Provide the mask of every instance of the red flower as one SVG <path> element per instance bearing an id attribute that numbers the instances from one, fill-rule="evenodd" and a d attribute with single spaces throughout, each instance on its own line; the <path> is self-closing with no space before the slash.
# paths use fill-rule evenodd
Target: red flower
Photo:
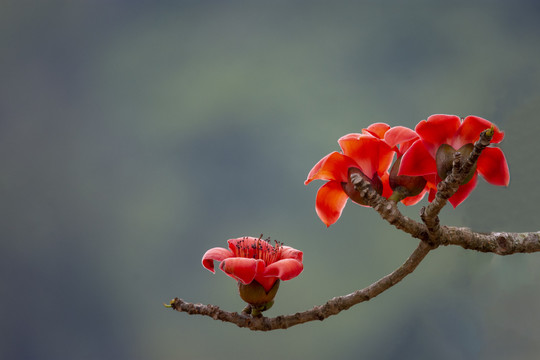
<path id="1" fill-rule="evenodd" d="M 431 115 L 427 120 L 423 120 L 416 126 L 415 131 L 421 139 L 412 144 L 403 155 L 398 175 L 421 176 L 434 178 L 436 183 L 440 182 L 442 178 L 446 177 L 447 172 L 450 168 L 446 159 L 451 159 L 454 151 L 460 150 L 464 155 L 468 155 L 472 149 L 472 144 L 478 140 L 481 132 L 493 127 L 495 133 L 490 143 L 500 143 L 504 137 L 504 133 L 487 120 L 474 116 L 468 116 L 463 121 L 456 115 Z M 463 183 L 458 190 L 448 201 L 455 207 L 467 198 L 476 185 L 478 172 L 491 184 L 505 186 L 509 184 L 509 172 L 507 163 L 503 153 L 498 147 L 487 147 L 481 154 L 467 182 Z M 433 200 L 436 190 L 431 188 L 429 200 Z"/>
<path id="2" fill-rule="evenodd" d="M 203 255 L 202 261 L 202 265 L 210 271 L 214 273 L 214 261 L 221 261 L 220 268 L 223 271 L 229 276 L 237 280 L 240 284 L 247 285 L 252 284 L 256 285 L 260 284 L 266 293 L 270 292 L 279 280 L 289 280 L 299 275 L 303 269 L 303 253 L 300 251 L 288 246 L 284 246 L 279 243 L 273 246 L 266 241 L 259 238 L 249 237 L 243 237 L 228 240 L 228 249 L 218 247 L 210 249 Z M 247 303 L 257 303 L 257 301 L 249 301 L 245 299 Z M 267 299 L 264 302 L 272 301 Z"/>
<path id="3" fill-rule="evenodd" d="M 342 152 L 332 152 L 319 161 L 310 171 L 305 184 L 317 179 L 328 180 L 318 191 L 316 199 L 316 211 L 321 220 L 328 226 L 336 222 L 340 216 L 348 198 L 360 204 L 365 206 L 352 184 L 349 183 L 349 171 L 359 173 L 365 177 L 379 193 L 386 197 L 390 195 L 391 190 L 388 184 L 388 169 L 392 161 L 394 152 L 382 139 L 390 127 L 382 122 L 371 125 L 360 134 L 355 133 L 346 135 L 338 140 Z"/>

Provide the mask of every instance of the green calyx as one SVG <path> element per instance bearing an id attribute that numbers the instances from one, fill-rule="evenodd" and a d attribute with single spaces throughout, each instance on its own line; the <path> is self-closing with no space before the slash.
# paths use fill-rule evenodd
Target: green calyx
<path id="1" fill-rule="evenodd" d="M 280 281 L 278 278 L 272 288 L 267 292 L 261 284 L 254 279 L 250 284 L 244 284 L 238 281 L 238 286 L 240 297 L 249 305 L 242 311 L 253 316 L 258 316 L 261 312 L 269 309 L 273 305 L 275 296 L 279 288 Z"/>
<path id="2" fill-rule="evenodd" d="M 442 144 L 437 151 L 436 156 L 437 173 L 440 178 L 444 179 L 451 173 L 453 165 L 454 155 L 456 153 L 456 150 L 447 144 Z M 473 151 L 474 147 L 473 143 L 468 143 L 470 144 L 463 145 L 457 152 L 460 152 L 462 156 L 461 160 L 461 164 L 463 164 Z M 476 162 L 460 185 L 463 185 L 469 182 L 473 177 L 476 171 L 477 164 Z"/>

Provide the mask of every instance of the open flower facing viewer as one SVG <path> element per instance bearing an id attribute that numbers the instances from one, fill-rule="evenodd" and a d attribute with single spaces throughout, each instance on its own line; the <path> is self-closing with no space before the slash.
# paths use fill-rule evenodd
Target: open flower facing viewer
<path id="1" fill-rule="evenodd" d="M 303 252 L 277 242 L 274 246 L 261 238 L 243 237 L 228 240 L 228 249 L 218 247 L 210 249 L 203 255 L 202 264 L 205 268 L 214 273 L 214 261 L 221 261 L 220 268 L 229 276 L 238 281 L 238 287 L 240 296 L 248 305 L 244 311 L 255 316 L 259 315 L 262 311 L 269 309 L 273 304 L 275 296 L 279 287 L 280 280 L 289 280 L 299 275 L 303 270 Z"/>

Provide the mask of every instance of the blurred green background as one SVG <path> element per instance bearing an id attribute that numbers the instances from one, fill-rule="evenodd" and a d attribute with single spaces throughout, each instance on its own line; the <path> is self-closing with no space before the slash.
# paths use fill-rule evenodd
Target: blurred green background
<path id="1" fill-rule="evenodd" d="M 508 188 L 493 187 L 481 180 L 475 192 L 457 209 L 444 209 L 441 219 L 446 225 L 467 226 L 479 231 L 539 231 L 538 145 L 540 102 L 540 4 L 536 1 L 379 1 L 0 1 L 0 162 L 1 166 L 0 289 L 0 358 L 5 359 L 404 359 L 537 359 L 540 352 L 540 254 L 501 257 L 453 248 L 438 248 L 402 283 L 373 300 L 328 319 L 270 333 L 252 332 L 229 324 L 167 310 L 161 305 L 177 295 L 187 301 L 214 304 L 232 312 L 243 309 L 234 281 L 219 272 L 213 275 L 200 265 L 201 254 L 233 237 L 264 234 L 305 252 L 305 271 L 296 279 L 283 283 L 268 317 L 302 311 L 370 284 L 402 264 L 418 242 L 390 227 L 373 211 L 349 203 L 341 219 L 327 230 L 314 211 L 315 194 L 321 182 L 303 186 L 308 171 L 324 155 L 338 149 L 336 139 L 378 121 L 411 127 L 433 113 L 483 116 L 507 132 L 502 147 L 510 164 L 511 182 Z M 417 219 L 421 204 L 403 211 Z"/>

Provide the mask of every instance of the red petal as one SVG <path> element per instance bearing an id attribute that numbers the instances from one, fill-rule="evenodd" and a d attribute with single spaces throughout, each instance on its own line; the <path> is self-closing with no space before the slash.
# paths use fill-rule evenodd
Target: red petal
<path id="1" fill-rule="evenodd" d="M 303 261 L 303 252 L 288 246 L 282 246 L 281 249 L 281 259 L 294 259 L 301 262 Z"/>
<path id="2" fill-rule="evenodd" d="M 358 166 L 353 159 L 338 152 L 332 152 L 323 158 L 311 169 L 305 182 L 306 185 L 312 181 L 317 179 L 328 180 L 336 180 L 340 182 L 348 182 L 348 168 Z"/>
<path id="3" fill-rule="evenodd" d="M 402 145 L 405 143 L 418 139 L 419 137 L 415 131 L 406 127 L 400 126 L 396 126 L 387 131 L 384 136 L 384 140 L 392 149 L 398 145 Z M 400 146 L 400 152 L 403 153 L 408 149 L 403 149 L 403 146 Z"/>
<path id="4" fill-rule="evenodd" d="M 343 190 L 340 182 L 334 181 L 330 181 L 323 185 L 318 191 L 316 199 L 316 211 L 319 217 L 327 226 L 327 227 L 336 222 L 339 218 L 348 198 L 346 194 Z"/>
<path id="5" fill-rule="evenodd" d="M 365 133 L 366 132 L 380 139 L 384 138 L 385 134 L 390 128 L 389 124 L 383 123 L 376 123 L 369 125 L 369 126 L 361 132 Z"/>
<path id="6" fill-rule="evenodd" d="M 260 275 L 259 275 L 254 279 L 260 284 L 261 284 L 267 293 L 271 290 L 275 283 L 278 279 L 277 277 L 264 277 Z"/>
<path id="7" fill-rule="evenodd" d="M 265 264 L 263 260 L 250 258 L 231 257 L 222 261 L 220 267 L 226 274 L 235 279 L 240 281 L 245 284 L 248 284 L 252 282 L 257 274 L 261 274 L 264 272 Z"/>
<path id="8" fill-rule="evenodd" d="M 390 173 L 386 172 L 380 177 L 383 185 L 383 189 L 382 196 L 386 198 L 389 198 L 391 195 L 393 191 L 390 186 L 389 181 L 389 174 Z"/>
<path id="9" fill-rule="evenodd" d="M 437 169 L 435 160 L 425 147 L 423 141 L 416 141 L 411 146 L 404 154 L 402 157 L 398 175 L 419 176 L 427 175 L 436 173 Z"/>
<path id="10" fill-rule="evenodd" d="M 343 136 L 339 139 L 338 138 L 338 143 L 343 140 L 358 140 L 364 134 L 358 133 L 350 133 Z"/>
<path id="11" fill-rule="evenodd" d="M 483 176 L 485 180 L 491 184 L 501 186 L 506 186 L 509 184 L 510 176 L 506 159 L 501 149 L 492 147 L 487 147 L 482 152 L 477 162 L 477 171 Z"/>
<path id="12" fill-rule="evenodd" d="M 428 201 L 431 202 L 432 202 L 436 195 L 437 191 L 436 189 L 432 188 L 429 189 Z"/>
<path id="13" fill-rule="evenodd" d="M 434 149 L 430 148 L 427 150 L 434 153 L 440 145 L 445 143 L 450 144 L 461 124 L 460 117 L 453 115 L 446 115 L 438 114 L 431 116 L 417 124 L 415 130 L 420 137 L 426 142 L 433 144 Z"/>
<path id="14" fill-rule="evenodd" d="M 476 186 L 477 182 L 477 173 L 475 173 L 471 180 L 466 184 L 460 186 L 455 194 L 447 200 L 453 205 L 454 209 L 456 207 L 466 199 Z"/>
<path id="15" fill-rule="evenodd" d="M 388 160 L 380 158 L 381 155 L 388 157 L 387 151 L 391 151 L 387 144 L 372 136 L 368 135 L 362 135 L 357 139 L 350 137 L 341 137 L 338 141 L 345 155 L 353 159 L 357 164 L 353 166 L 359 167 L 366 176 L 372 178 L 375 172 L 379 170 L 379 159 L 386 161 Z M 382 143 L 389 149 L 383 154 L 379 154 L 380 150 L 380 145 Z M 348 180 L 340 180 L 345 182 Z"/>
<path id="16" fill-rule="evenodd" d="M 499 143 L 504 137 L 504 133 L 500 131 L 496 126 L 489 121 L 480 117 L 474 116 L 467 116 L 464 120 L 457 132 L 454 144 L 450 144 L 456 149 L 458 149 L 462 146 L 469 143 L 473 143 L 477 141 L 481 132 L 494 126 L 494 135 L 491 141 L 493 143 Z"/>
<path id="17" fill-rule="evenodd" d="M 354 152 L 355 146 L 355 144 L 363 138 L 366 139 L 372 139 L 370 140 L 375 141 L 378 139 L 368 134 L 349 133 L 351 134 L 349 134 L 345 135 L 338 139 L 338 143 L 340 146 L 344 155 L 350 156 L 350 153 Z"/>
<path id="18" fill-rule="evenodd" d="M 386 172 L 388 172 L 394 158 L 395 153 L 388 144 L 383 141 L 379 141 L 379 157 L 378 162 L 377 173 L 381 176 Z"/>
<path id="19" fill-rule="evenodd" d="M 214 261 L 222 261 L 235 255 L 232 252 L 224 248 L 216 247 L 217 248 L 212 248 L 205 252 L 202 259 L 202 264 L 205 268 L 214 273 L 215 272 L 214 267 Z"/>
<path id="20" fill-rule="evenodd" d="M 297 276 L 302 272 L 303 268 L 303 264 L 297 260 L 291 259 L 282 259 L 267 266 L 263 274 L 264 277 L 276 277 L 282 280 L 289 280 Z"/>

